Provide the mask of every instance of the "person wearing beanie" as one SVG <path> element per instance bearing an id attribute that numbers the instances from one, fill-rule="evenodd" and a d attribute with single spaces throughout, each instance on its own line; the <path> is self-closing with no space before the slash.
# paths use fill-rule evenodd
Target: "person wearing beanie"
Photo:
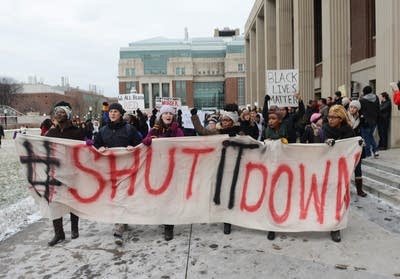
<path id="1" fill-rule="evenodd" d="M 283 114 L 281 109 L 280 109 L 276 106 L 272 106 L 269 108 L 268 115 L 268 124 L 266 128 L 264 130 L 264 139 L 267 140 L 282 140 L 283 143 L 287 143 L 288 134 L 287 133 L 287 128 L 285 124 L 283 122 Z"/>
<path id="2" fill-rule="evenodd" d="M 196 131 L 199 135 L 205 136 L 209 135 L 226 134 L 233 137 L 234 136 L 239 135 L 240 131 L 240 127 L 238 121 L 239 117 L 238 112 L 238 108 L 237 104 L 226 104 L 224 107 L 225 111 L 221 113 L 220 121 L 216 125 L 216 129 L 209 129 L 202 127 L 201 123 L 197 114 L 197 109 L 195 108 L 191 109 L 191 119 L 194 127 Z M 224 234 L 231 234 L 231 224 L 225 222 L 223 230 Z"/>
<path id="3" fill-rule="evenodd" d="M 348 108 L 351 100 L 347 97 L 343 97 L 342 99 L 342 103 L 341 103 L 347 111 Z"/>
<path id="4" fill-rule="evenodd" d="M 98 152 L 102 153 L 106 152 L 110 148 L 121 147 L 125 147 L 128 151 L 132 151 L 135 147 L 141 143 L 141 137 L 134 126 L 127 123 L 123 120 L 123 116 L 125 111 L 120 103 L 114 103 L 109 106 L 109 112 L 108 110 L 109 121 L 106 125 L 100 128 L 99 132 L 95 135 L 94 142 L 94 147 L 97 148 Z M 123 234 L 127 225 L 118 223 L 114 224 L 114 228 L 113 233 L 115 242 L 118 246 L 123 244 Z"/>
<path id="5" fill-rule="evenodd" d="M 359 113 L 361 106 L 360 102 L 357 100 L 353 100 L 350 104 L 347 113 L 350 120 L 352 129 L 353 129 L 355 136 L 361 136 L 360 118 Z M 365 151 L 363 150 L 361 157 L 358 163 L 355 168 L 354 172 L 356 191 L 357 189 L 357 195 L 363 197 L 367 196 L 367 194 L 363 191 L 362 186 L 362 161 L 365 157 Z"/>
<path id="6" fill-rule="evenodd" d="M 84 130 L 73 125 L 71 120 L 72 114 L 72 109 L 70 104 L 64 101 L 57 103 L 54 107 L 54 115 L 55 125 L 46 132 L 45 137 L 65 138 L 63 139 L 84 140 L 85 135 Z M 59 216 L 53 215 L 54 212 L 57 212 L 59 207 L 63 207 L 65 205 L 62 205 L 57 202 L 53 202 L 49 204 L 51 216 L 53 216 L 52 220 L 54 231 L 54 236 L 48 243 L 49 246 L 53 246 L 65 240 L 65 235 L 63 227 L 63 218 Z M 70 213 L 71 227 L 71 239 L 75 239 L 79 237 L 79 228 L 78 230 L 79 217 L 72 212 Z"/>
<path id="7" fill-rule="evenodd" d="M 379 99 L 373 91 L 371 86 L 365 86 L 363 89 L 363 95 L 360 99 L 361 108 L 359 112 L 360 116 L 361 124 L 361 135 L 365 142 L 365 154 L 367 158 L 373 154 L 375 158 L 379 156 L 378 147 L 375 141 L 373 134 L 378 122 L 379 112 L 380 112 Z"/>
<path id="8" fill-rule="evenodd" d="M 152 144 L 153 139 L 171 137 L 180 137 L 184 136 L 183 130 L 179 126 L 175 118 L 175 110 L 172 106 L 164 105 L 160 109 L 159 114 L 154 126 L 149 131 L 147 135 L 143 140 L 142 143 L 148 146 Z M 166 224 L 164 227 L 164 240 L 168 241 L 172 240 L 174 236 L 174 225 L 170 224 Z"/>

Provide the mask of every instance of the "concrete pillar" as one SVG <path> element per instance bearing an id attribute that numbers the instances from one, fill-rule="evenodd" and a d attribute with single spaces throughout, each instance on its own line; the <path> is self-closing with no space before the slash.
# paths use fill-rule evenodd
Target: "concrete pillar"
<path id="1" fill-rule="evenodd" d="M 173 97 L 173 87 L 172 82 L 173 84 L 172 79 L 169 83 L 169 97 Z"/>
<path id="2" fill-rule="evenodd" d="M 322 92 L 321 91 L 323 97 L 332 96 L 339 86 L 344 85 L 346 86 L 346 90 L 348 95 L 350 94 L 350 82 L 351 78 L 350 71 L 350 0 L 322 0 L 322 45 L 323 53 Z M 379 1 L 378 5 L 380 5 L 383 1 Z"/>
<path id="3" fill-rule="evenodd" d="M 250 104 L 253 104 L 255 100 L 256 102 L 257 96 L 257 64 L 256 43 L 257 45 L 256 36 L 256 32 L 255 27 L 251 29 L 250 34 L 250 84 L 250 88 L 251 92 L 250 96 Z"/>
<path id="4" fill-rule="evenodd" d="M 276 11 L 275 0 L 264 0 L 264 12 L 265 34 L 265 68 L 264 75 L 266 75 L 266 70 L 273 70 L 277 69 L 277 62 L 276 29 Z"/>
<path id="5" fill-rule="evenodd" d="M 396 0 L 386 0 L 384 1 L 376 1 L 376 85 L 376 89 L 378 94 L 385 91 L 391 96 L 390 82 L 397 82 L 400 78 L 400 16 L 400 1 Z M 400 129 L 398 129 L 398 124 L 400 121 L 400 112 L 397 107 L 392 104 L 392 115 L 389 142 L 390 147 L 400 147 Z"/>
<path id="6" fill-rule="evenodd" d="M 251 59 L 250 42 L 249 38 L 246 38 L 245 42 L 246 62 L 246 72 L 245 89 L 246 87 L 245 94 L 245 101 L 246 105 L 250 103 L 251 103 Z"/>
<path id="7" fill-rule="evenodd" d="M 159 97 L 162 97 L 162 82 L 159 82 Z"/>
<path id="8" fill-rule="evenodd" d="M 299 69 L 299 91 L 305 103 L 307 103 L 310 99 L 314 99 L 314 71 L 315 67 L 314 50 L 314 0 L 304 0 L 300 1 L 294 1 L 294 5 L 293 7 L 294 13 L 293 17 L 294 23 L 294 68 Z"/>
<path id="9" fill-rule="evenodd" d="M 151 82 L 147 83 L 149 84 L 148 88 L 149 92 L 149 107 L 151 111 L 153 109 L 153 105 L 152 98 L 153 100 L 152 89 L 152 84 Z"/>
<path id="10" fill-rule="evenodd" d="M 256 68 L 257 66 L 257 84 L 255 97 L 250 105 L 254 105 L 257 101 L 257 107 L 262 107 L 265 94 L 266 94 L 265 89 L 265 81 L 266 77 L 265 68 L 265 45 L 264 16 L 257 16 L 256 21 L 256 52 L 257 56 L 256 59 L 257 63 Z"/>
<path id="11" fill-rule="evenodd" d="M 277 69 L 293 69 L 293 32 L 292 27 L 293 5 L 293 0 L 276 0 L 276 31 L 277 53 Z M 299 2 L 298 0 L 294 2 Z"/>

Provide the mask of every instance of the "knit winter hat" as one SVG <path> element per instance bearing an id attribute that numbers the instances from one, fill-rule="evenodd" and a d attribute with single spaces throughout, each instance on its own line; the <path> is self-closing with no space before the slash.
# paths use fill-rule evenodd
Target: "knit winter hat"
<path id="1" fill-rule="evenodd" d="M 176 113 L 174 108 L 171 106 L 167 105 L 163 105 L 160 109 L 160 115 L 161 115 L 168 112 L 174 114 L 175 116 L 175 112 Z"/>
<path id="2" fill-rule="evenodd" d="M 350 103 L 350 99 L 348 97 L 344 97 L 342 100 L 342 105 L 345 106 L 349 104 Z"/>
<path id="3" fill-rule="evenodd" d="M 61 109 L 64 110 L 67 115 L 67 119 L 71 119 L 72 115 L 72 109 L 70 104 L 64 101 L 60 101 L 62 102 L 57 103 L 54 108 L 54 112 L 56 112 Z"/>
<path id="4" fill-rule="evenodd" d="M 352 106 L 357 108 L 359 111 L 361 108 L 361 104 L 358 100 L 355 100 L 351 101 L 349 106 L 352 107 Z"/>
<path id="5" fill-rule="evenodd" d="M 109 111 L 111 111 L 113 109 L 118 110 L 121 114 L 122 115 L 126 112 L 123 108 L 121 104 L 117 103 L 113 103 L 109 105 Z"/>
<path id="6" fill-rule="evenodd" d="M 217 123 L 218 122 L 218 118 L 217 115 L 210 115 L 207 119 L 208 122 L 212 122 Z"/>
<path id="7" fill-rule="evenodd" d="M 238 113 L 235 111 L 225 111 L 221 114 L 224 116 L 228 117 L 235 123 L 237 123 L 239 118 Z"/>
<path id="8" fill-rule="evenodd" d="M 317 122 L 322 116 L 322 114 L 320 113 L 313 113 L 310 118 L 310 122 L 313 123 Z"/>

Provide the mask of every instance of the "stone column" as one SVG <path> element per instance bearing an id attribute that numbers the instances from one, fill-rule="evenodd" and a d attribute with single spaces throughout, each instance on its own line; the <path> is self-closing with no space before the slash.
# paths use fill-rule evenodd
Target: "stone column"
<path id="1" fill-rule="evenodd" d="M 256 51 L 257 57 L 256 59 L 257 63 L 256 68 L 257 66 L 257 82 L 256 93 L 253 100 L 251 104 L 253 106 L 256 101 L 258 107 L 262 106 L 265 94 L 266 94 L 265 89 L 265 80 L 266 76 L 265 71 L 265 45 L 264 16 L 257 16 L 256 21 Z"/>
<path id="2" fill-rule="evenodd" d="M 250 100 L 250 104 L 253 104 L 255 100 L 256 102 L 257 96 L 257 64 L 256 43 L 257 45 L 256 36 L 256 32 L 255 28 L 252 28 L 250 32 L 250 79 L 251 77 L 250 84 L 251 95 Z"/>
<path id="3" fill-rule="evenodd" d="M 332 96 L 339 86 L 344 85 L 346 86 L 347 95 L 350 95 L 350 82 L 351 78 L 350 73 L 350 0 L 322 0 L 322 43 L 323 55 L 322 90 L 321 94 L 323 97 Z M 379 1 L 379 5 L 385 1 Z"/>
<path id="4" fill-rule="evenodd" d="M 275 0 L 264 0 L 264 12 L 265 34 L 265 66 L 264 75 L 266 75 L 266 70 L 273 70 L 277 69 L 277 60 L 276 29 L 276 11 Z"/>
<path id="5" fill-rule="evenodd" d="M 173 83 L 171 79 L 169 82 L 169 97 L 173 97 L 173 88 L 172 83 Z"/>
<path id="6" fill-rule="evenodd" d="M 293 39 L 292 37 L 293 33 L 292 26 L 293 4 L 293 0 L 276 0 L 276 26 L 277 58 L 277 69 L 293 69 Z M 298 2 L 303 3 L 303 0 L 302 1 L 295 1 L 298 5 Z"/>
<path id="7" fill-rule="evenodd" d="M 299 91 L 305 103 L 307 103 L 310 99 L 314 99 L 314 74 L 315 70 L 314 47 L 314 0 L 304 0 L 300 1 L 294 1 L 293 11 L 294 10 L 294 53 L 294 68 L 299 69 Z"/>
<path id="8" fill-rule="evenodd" d="M 250 42 L 249 38 L 246 38 L 245 42 L 246 60 L 246 70 L 245 89 L 246 87 L 245 95 L 245 99 L 246 105 L 250 103 L 251 103 L 251 59 Z"/>
<path id="9" fill-rule="evenodd" d="M 151 82 L 147 83 L 149 84 L 148 91 L 149 89 L 149 107 L 151 111 L 153 109 L 153 105 L 152 98 L 153 98 L 152 93 L 152 84 Z"/>
<path id="10" fill-rule="evenodd" d="M 397 82 L 400 78 L 400 16 L 400 1 L 396 0 L 386 0 L 384 1 L 376 1 L 376 85 L 376 89 L 378 94 L 385 91 L 392 97 L 392 91 L 390 87 L 390 82 Z M 398 129 L 398 124 L 400 121 L 400 112 L 397 107 L 392 102 L 392 115 L 389 142 L 389 147 L 400 147 L 400 129 Z"/>

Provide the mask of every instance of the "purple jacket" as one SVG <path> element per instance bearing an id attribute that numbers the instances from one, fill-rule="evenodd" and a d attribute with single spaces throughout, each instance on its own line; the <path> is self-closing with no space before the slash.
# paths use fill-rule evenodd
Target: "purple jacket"
<path id="1" fill-rule="evenodd" d="M 184 134 L 181 128 L 180 129 L 177 122 L 173 122 L 170 127 L 166 130 L 163 131 L 160 129 L 151 128 L 147 135 L 143 140 L 142 143 L 146 145 L 151 145 L 152 139 L 153 138 L 173 137 L 180 137 L 184 136 Z"/>

